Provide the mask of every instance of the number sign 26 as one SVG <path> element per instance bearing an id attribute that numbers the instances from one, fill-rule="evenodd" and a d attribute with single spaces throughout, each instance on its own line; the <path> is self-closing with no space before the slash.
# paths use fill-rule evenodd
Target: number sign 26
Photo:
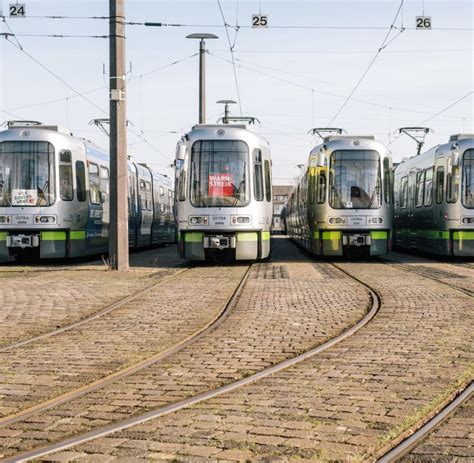
<path id="1" fill-rule="evenodd" d="M 252 15 L 252 27 L 255 28 L 267 28 L 268 26 L 268 15 L 257 14 L 253 14 L 255 15 Z"/>
<path id="2" fill-rule="evenodd" d="M 429 16 L 417 16 L 416 19 L 416 29 L 431 29 L 431 17 Z"/>
<path id="3" fill-rule="evenodd" d="M 25 4 L 10 4 L 9 7 L 9 16 L 13 18 L 20 17 L 25 17 L 26 12 L 25 8 Z"/>

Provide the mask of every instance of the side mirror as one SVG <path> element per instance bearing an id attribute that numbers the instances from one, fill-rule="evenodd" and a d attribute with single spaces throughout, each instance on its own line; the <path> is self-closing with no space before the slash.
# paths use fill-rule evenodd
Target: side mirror
<path id="1" fill-rule="evenodd" d="M 325 156 L 323 152 L 322 151 L 318 153 L 317 158 L 317 166 L 320 167 L 324 167 L 325 163 Z"/>
<path id="2" fill-rule="evenodd" d="M 179 143 L 177 147 L 176 156 L 176 158 L 180 160 L 184 160 L 185 158 L 186 149 L 186 145 L 182 143 Z"/>
<path id="3" fill-rule="evenodd" d="M 452 160 L 451 165 L 454 167 L 458 167 L 459 165 L 459 147 L 455 142 L 452 147 Z"/>

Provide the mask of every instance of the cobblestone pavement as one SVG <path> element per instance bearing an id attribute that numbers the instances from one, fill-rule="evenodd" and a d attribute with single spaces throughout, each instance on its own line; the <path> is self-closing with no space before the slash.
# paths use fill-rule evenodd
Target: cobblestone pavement
<path id="1" fill-rule="evenodd" d="M 180 262 L 175 246 L 131 254 L 131 263 L 133 271 L 126 274 L 122 273 L 108 272 L 102 262 L 92 262 L 73 268 L 59 264 L 53 267 L 44 265 L 24 267 L 14 266 L 0 267 L 0 349 L 16 341 L 27 339 L 82 319 L 128 295 L 152 284 L 159 278 L 176 272 L 170 268 Z M 146 277 L 153 274 L 153 280 Z M 141 267 L 137 266 L 139 258 Z"/>
<path id="2" fill-rule="evenodd" d="M 393 262 L 403 262 L 400 268 L 405 268 L 411 272 L 423 276 L 436 279 L 445 283 L 462 288 L 474 293 L 474 280 L 473 275 L 474 267 L 464 264 L 458 265 L 455 260 L 443 257 L 441 257 L 437 261 L 435 256 L 423 256 L 415 254 L 409 254 L 393 252 L 384 259 Z"/>
<path id="3" fill-rule="evenodd" d="M 246 271 L 246 266 L 193 268 L 170 279 L 144 294 L 102 317 L 91 321 L 79 327 L 10 351 L 0 352 L 0 415 L 7 415 L 98 379 L 159 352 L 186 338 L 206 324 L 219 313 Z"/>
<path id="4" fill-rule="evenodd" d="M 380 312 L 369 325 L 342 343 L 300 364 L 250 385 L 183 410 L 72 448 L 55 456 L 81 461 L 101 458 L 138 459 L 200 462 L 219 461 L 258 461 L 265 462 L 298 461 L 364 461 L 449 395 L 456 386 L 473 376 L 473 301 L 467 295 L 419 275 L 410 275 L 395 266 L 373 262 L 339 264 L 345 269 L 377 289 L 381 294 L 383 305 Z"/>
<path id="5" fill-rule="evenodd" d="M 428 437 L 409 454 L 400 460 L 401 463 L 447 463 L 474 462 L 474 397 L 469 400 L 451 417 L 437 429 L 431 433 Z"/>
<path id="6" fill-rule="evenodd" d="M 276 238 L 274 242 L 274 262 L 255 264 L 233 311 L 221 325 L 192 346 L 156 365 L 101 390 L 14 424 L 3 430 L 5 455 L 28 449 L 122 419 L 176 401 L 239 379 L 297 354 L 333 337 L 364 316 L 369 302 L 367 290 L 327 263 L 313 263 L 287 240 Z"/>

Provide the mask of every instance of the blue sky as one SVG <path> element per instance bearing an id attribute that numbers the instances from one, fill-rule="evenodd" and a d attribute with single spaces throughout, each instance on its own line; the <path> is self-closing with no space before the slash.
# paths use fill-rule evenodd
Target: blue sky
<path id="1" fill-rule="evenodd" d="M 304 162 L 316 139 L 306 134 L 312 126 L 325 126 L 332 120 L 371 62 L 383 40 L 400 4 L 400 0 L 347 1 L 220 0 L 227 22 L 240 27 L 235 42 L 236 71 L 243 114 L 257 116 L 263 124 L 258 129 L 271 143 L 276 183 L 288 182 L 299 172 L 295 165 Z M 414 153 L 415 145 L 405 137 L 398 138 L 392 133 L 400 126 L 416 125 L 425 122 L 436 131 L 427 140 L 427 147 L 445 142 L 451 133 L 474 132 L 472 94 L 441 114 L 437 114 L 473 90 L 473 5 L 471 1 L 445 1 L 417 0 L 405 2 L 395 26 L 407 27 L 379 55 L 351 99 L 331 125 L 344 128 L 351 134 L 372 134 L 383 143 L 389 143 L 395 160 Z M 128 119 L 134 124 L 128 138 L 130 151 L 138 161 L 147 162 L 157 170 L 169 173 L 176 143 L 182 133 L 197 122 L 198 58 L 189 56 L 197 52 L 198 42 L 184 38 L 192 32 L 212 32 L 221 38 L 208 42 L 207 71 L 207 117 L 213 123 L 223 110 L 214 102 L 224 98 L 238 99 L 227 39 L 217 1 L 150 1 L 128 0 L 126 4 L 127 21 L 178 23 L 187 26 L 155 28 L 139 26 L 127 26 L 127 62 L 131 62 L 128 86 Z M 81 98 L 33 60 L 4 39 L 0 40 L 0 111 L 0 120 L 8 120 L 17 117 L 68 126 L 74 133 L 107 147 L 108 139 L 88 123 L 91 119 L 106 116 L 108 106 L 107 75 L 103 75 L 103 64 L 108 68 L 108 40 L 93 38 L 53 38 L 35 36 L 46 34 L 86 35 L 108 35 L 107 20 L 79 19 L 55 20 L 31 16 L 108 16 L 108 1 L 22 0 L 26 4 L 28 19 L 8 19 L 1 27 L 3 32 L 15 31 L 24 50 L 82 94 L 97 89 L 84 95 L 99 108 Z M 250 27 L 251 15 L 259 11 L 260 5 L 273 28 L 255 30 Z M 422 14 L 423 6 L 426 15 L 432 17 L 433 31 L 414 31 L 415 17 Z M 7 15 L 9 2 L 3 1 L 3 12 Z M 235 36 L 235 29 L 230 29 L 231 41 Z"/>

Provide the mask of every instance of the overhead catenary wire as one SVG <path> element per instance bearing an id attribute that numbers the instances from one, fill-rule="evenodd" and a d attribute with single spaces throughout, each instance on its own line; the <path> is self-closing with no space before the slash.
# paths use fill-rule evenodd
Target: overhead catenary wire
<path id="1" fill-rule="evenodd" d="M 219 0 L 217 2 L 224 25 L 231 55 L 233 67 L 233 71 L 234 77 L 237 96 L 240 111 L 240 115 L 243 116 L 242 106 L 240 93 L 237 75 L 234 57 L 233 48 L 234 47 L 231 42 L 229 33 L 228 29 L 228 25 L 225 19 L 224 13 L 221 5 Z M 236 26 L 236 35 L 238 31 L 238 26 Z M 235 36 L 234 45 L 236 38 Z"/>
<path id="2" fill-rule="evenodd" d="M 331 127 L 334 122 L 350 100 L 361 84 L 367 75 L 382 51 L 396 39 L 404 30 L 403 26 L 399 29 L 399 33 L 397 34 L 389 41 L 388 40 L 392 31 L 395 27 L 395 24 L 403 7 L 404 0 L 401 0 L 400 4 L 393 20 L 381 44 L 373 58 L 354 87 L 353 88 L 343 103 L 338 109 L 332 119 L 328 122 L 327 127 Z"/>
<path id="3" fill-rule="evenodd" d="M 237 62 L 239 62 L 238 66 L 243 69 L 250 71 L 287 84 L 293 86 L 303 89 L 310 92 L 314 91 L 315 94 L 325 95 L 337 98 L 347 98 L 345 95 L 319 90 L 285 78 L 241 64 L 239 58 L 235 58 Z M 350 100 L 376 107 L 387 109 L 391 108 L 395 111 L 406 112 L 416 114 L 434 115 L 432 112 L 416 110 L 390 105 L 386 105 L 370 101 L 352 97 Z M 209 55 L 232 65 L 231 61 L 208 51 Z M 464 116 L 445 115 L 445 117 L 456 119 L 462 119 Z"/>

